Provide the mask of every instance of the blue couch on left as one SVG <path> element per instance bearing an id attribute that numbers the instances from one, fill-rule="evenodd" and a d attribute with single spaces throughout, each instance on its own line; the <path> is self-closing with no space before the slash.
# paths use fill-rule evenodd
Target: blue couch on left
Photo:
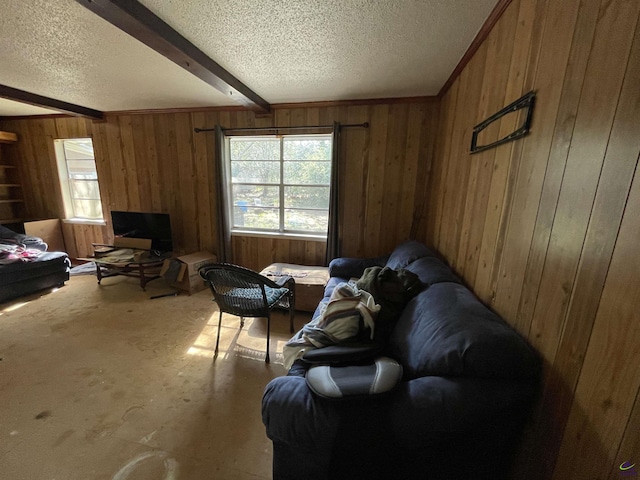
<path id="1" fill-rule="evenodd" d="M 20 234 L 0 225 L 0 246 L 4 246 L 6 251 L 15 250 L 19 252 L 25 249 L 30 250 L 29 258 L 14 260 L 5 259 L 0 265 L 0 303 L 19 297 L 42 290 L 63 285 L 69 278 L 70 261 L 66 252 L 46 252 L 47 244 L 37 237 Z"/>
<path id="2" fill-rule="evenodd" d="M 262 404 L 262 414 L 267 434 L 273 443 L 273 480 L 300 479 L 418 479 L 422 480 L 505 479 L 523 426 L 538 390 L 541 363 L 538 355 L 517 332 L 480 302 L 434 252 L 418 242 L 407 242 L 397 247 L 390 256 L 371 259 L 336 259 L 330 265 L 330 277 L 323 302 L 327 301 L 334 287 L 340 282 L 362 275 L 365 268 L 376 265 L 408 270 L 418 275 L 425 288 L 405 306 L 391 332 L 385 354 L 397 360 L 403 367 L 403 378 L 397 389 L 382 395 L 331 401 L 314 394 L 307 385 L 304 376 L 307 370 L 297 362 L 287 376 L 274 379 L 266 386 Z"/>

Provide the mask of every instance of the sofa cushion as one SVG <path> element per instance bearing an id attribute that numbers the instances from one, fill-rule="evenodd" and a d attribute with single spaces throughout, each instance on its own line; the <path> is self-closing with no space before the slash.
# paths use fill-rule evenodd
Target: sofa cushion
<path id="1" fill-rule="evenodd" d="M 520 335 L 486 307 L 464 285 L 448 283 L 438 283 L 423 291 L 406 306 L 390 338 L 391 354 L 403 364 L 406 380 L 426 376 L 457 376 L 499 379 L 510 379 L 529 378 L 537 375 L 539 366 L 538 357 Z"/>
<path id="2" fill-rule="evenodd" d="M 431 256 L 435 258 L 436 254 L 422 243 L 415 241 L 408 241 L 395 248 L 385 265 L 393 269 L 397 269 L 406 268 L 411 263 L 420 258 Z"/>
<path id="3" fill-rule="evenodd" d="M 419 259 L 413 262 L 406 267 L 407 270 L 417 274 L 421 282 L 427 286 L 428 286 L 438 283 L 446 282 L 461 283 L 460 279 L 453 273 L 449 267 L 436 257 L 428 256 Z"/>

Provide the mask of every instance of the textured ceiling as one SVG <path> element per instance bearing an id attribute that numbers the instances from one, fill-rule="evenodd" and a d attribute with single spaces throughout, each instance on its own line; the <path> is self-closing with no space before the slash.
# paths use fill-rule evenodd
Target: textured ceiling
<path id="1" fill-rule="evenodd" d="M 449 76 L 495 5 L 495 0 L 143 0 L 142 3 L 268 102 L 273 103 L 435 95 Z M 0 83 L 31 92 L 103 111 L 235 105 L 233 101 L 72 0 L 4 0 L 0 23 Z M 0 115 L 10 115 L 7 104 L 14 102 L 0 102 Z"/>

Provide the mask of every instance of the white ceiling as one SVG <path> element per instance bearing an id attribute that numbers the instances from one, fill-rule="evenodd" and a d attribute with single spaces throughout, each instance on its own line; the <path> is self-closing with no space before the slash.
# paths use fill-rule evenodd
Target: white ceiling
<path id="1" fill-rule="evenodd" d="M 280 103 L 435 95 L 446 81 L 498 0 L 140 0 L 143 4 L 269 103 Z M 4 0 L 0 20 L 0 84 L 102 111 L 110 111 L 236 105 L 234 101 L 72 0 Z M 54 113 L 40 108 L 0 99 L 0 116 Z"/>

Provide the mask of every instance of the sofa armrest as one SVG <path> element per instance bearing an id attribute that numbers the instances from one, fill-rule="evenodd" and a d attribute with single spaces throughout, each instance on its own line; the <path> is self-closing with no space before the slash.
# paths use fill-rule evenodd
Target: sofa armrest
<path id="1" fill-rule="evenodd" d="M 377 266 L 384 266 L 390 256 L 380 256 L 382 257 L 368 258 L 351 258 L 345 257 L 333 259 L 329 265 L 329 277 L 352 278 L 360 278 L 366 268 Z"/>
<path id="2" fill-rule="evenodd" d="M 308 387 L 304 377 L 296 376 L 277 377 L 266 386 L 262 401 L 262 419 L 266 429 L 267 436 L 275 442 L 302 445 L 306 448 L 326 448 L 335 436 L 339 423 L 340 414 L 338 409 L 334 408 L 333 402 L 321 399 L 315 396 Z"/>

